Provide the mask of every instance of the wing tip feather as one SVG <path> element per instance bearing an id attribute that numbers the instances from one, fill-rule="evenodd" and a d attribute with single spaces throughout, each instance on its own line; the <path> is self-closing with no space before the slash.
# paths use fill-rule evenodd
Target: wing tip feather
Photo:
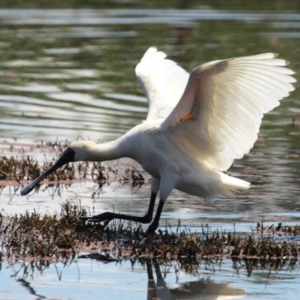
<path id="1" fill-rule="evenodd" d="M 141 60 L 141 62 L 146 60 L 151 59 L 157 57 L 155 58 L 165 59 L 167 56 L 167 54 L 162 51 L 159 51 L 157 47 L 155 46 L 151 46 L 151 47 L 147 49 L 147 50 L 143 56 Z"/>

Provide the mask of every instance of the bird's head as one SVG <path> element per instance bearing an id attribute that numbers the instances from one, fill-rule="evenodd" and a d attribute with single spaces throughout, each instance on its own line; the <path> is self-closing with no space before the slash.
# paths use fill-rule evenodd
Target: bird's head
<path id="1" fill-rule="evenodd" d="M 72 143 L 71 143 L 67 149 L 63 152 L 55 163 L 51 167 L 21 190 L 21 194 L 22 196 L 27 194 L 31 191 L 45 178 L 50 174 L 57 170 L 57 169 L 70 162 L 80 161 L 84 161 L 88 159 L 88 154 L 94 143 L 89 141 L 76 141 Z"/>
<path id="2" fill-rule="evenodd" d="M 62 157 L 63 156 L 65 152 L 73 153 L 73 160 L 71 161 L 85 161 L 90 160 L 90 157 L 93 150 L 93 147 L 95 147 L 95 143 L 91 141 L 75 141 L 74 143 L 73 141 L 61 156 Z M 67 154 L 67 155 L 70 159 L 72 157 Z"/>

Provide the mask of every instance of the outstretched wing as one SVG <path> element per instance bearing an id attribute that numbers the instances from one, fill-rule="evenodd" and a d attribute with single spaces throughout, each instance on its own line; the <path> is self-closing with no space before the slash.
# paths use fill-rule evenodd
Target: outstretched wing
<path id="1" fill-rule="evenodd" d="M 184 69 L 179 66 L 173 61 L 166 58 L 166 54 L 156 49 L 155 47 L 151 47 L 146 52 L 140 62 L 135 68 L 136 75 L 146 95 L 148 101 L 149 109 L 147 117 L 147 120 L 165 119 L 175 107 L 182 95 L 188 81 L 189 75 Z"/>
<path id="2" fill-rule="evenodd" d="M 275 59 L 276 55 L 271 53 L 257 55 L 210 62 L 202 65 L 192 71 L 186 88 L 180 100 L 174 109 L 162 124 L 160 130 L 165 131 L 173 128 L 172 136 L 192 154 L 200 158 L 202 162 L 207 163 L 212 167 L 219 170 L 227 170 L 236 158 L 242 158 L 244 154 L 248 153 L 256 140 L 263 115 L 279 105 L 279 101 L 295 89 L 291 83 L 297 81 L 292 77 L 293 71 L 284 67 L 289 63 L 281 59 Z"/>

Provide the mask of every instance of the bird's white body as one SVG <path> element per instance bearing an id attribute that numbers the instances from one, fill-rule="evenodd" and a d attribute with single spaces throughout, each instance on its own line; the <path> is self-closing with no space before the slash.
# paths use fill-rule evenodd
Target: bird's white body
<path id="1" fill-rule="evenodd" d="M 160 203 L 154 220 L 148 230 L 156 230 L 164 203 L 174 188 L 184 192 L 210 200 L 219 195 L 229 196 L 231 190 L 246 190 L 251 186 L 248 182 L 228 176 L 224 173 L 232 164 L 235 159 L 242 158 L 253 146 L 256 140 L 263 115 L 279 105 L 279 101 L 295 89 L 292 84 L 295 80 L 291 75 L 295 73 L 286 67 L 288 62 L 282 59 L 277 59 L 275 54 L 269 53 L 210 62 L 197 67 L 189 74 L 174 62 L 166 58 L 166 54 L 151 46 L 146 52 L 141 61 L 136 67 L 136 75 L 147 97 L 149 110 L 146 120 L 130 130 L 117 140 L 99 145 L 86 141 L 78 141 L 71 144 L 66 152 L 53 168 L 43 174 L 21 192 L 25 195 L 48 174 L 68 161 L 102 161 L 128 157 L 132 158 L 141 164 L 144 169 L 152 175 L 151 198 L 148 213 L 142 218 L 110 213 L 93 217 L 103 221 L 118 218 L 137 220 L 145 223 L 151 221 L 156 193 L 160 192 Z"/>
<path id="2" fill-rule="evenodd" d="M 152 175 L 152 191 L 157 193 L 160 189 L 160 198 L 165 200 L 174 188 L 186 193 L 211 200 L 218 195 L 230 196 L 232 190 L 246 190 L 251 185 L 247 182 L 227 175 L 213 168 L 206 162 L 196 155 L 187 154 L 187 149 L 185 144 L 181 144 L 174 136 L 172 132 L 167 131 L 152 134 L 161 123 L 157 121 L 145 121 L 130 130 L 120 138 L 114 141 L 103 144 L 95 144 L 92 142 L 79 141 L 72 143 L 72 147 L 76 150 L 75 160 L 104 161 L 117 159 L 121 157 L 128 157 L 133 159 L 140 163 L 144 170 Z"/>
<path id="3" fill-rule="evenodd" d="M 166 55 L 152 47 L 146 53 L 136 68 L 136 75 L 143 88 L 148 100 L 149 108 L 147 119 L 141 124 L 137 125 L 117 140 L 106 144 L 93 145 L 86 149 L 82 150 L 83 157 L 75 157 L 75 160 L 108 160 L 124 157 L 129 157 L 139 162 L 146 171 L 152 175 L 152 192 L 156 193 L 160 190 L 160 197 L 164 202 L 174 188 L 186 193 L 212 200 L 215 196 L 222 195 L 229 196 L 231 190 L 246 190 L 250 187 L 250 183 L 227 175 L 223 172 L 230 167 L 234 159 L 240 158 L 252 148 L 258 134 L 263 114 L 279 105 L 279 100 L 286 96 L 294 89 L 291 83 L 295 81 L 290 75 L 294 72 L 283 67 L 288 63 L 281 59 L 275 59 L 276 55 L 269 53 L 220 61 L 209 62 L 195 69 L 190 75 L 173 61 L 166 59 Z M 72 149 L 87 142 L 78 141 L 71 144 Z M 81 152 L 76 149 L 75 154 Z"/>

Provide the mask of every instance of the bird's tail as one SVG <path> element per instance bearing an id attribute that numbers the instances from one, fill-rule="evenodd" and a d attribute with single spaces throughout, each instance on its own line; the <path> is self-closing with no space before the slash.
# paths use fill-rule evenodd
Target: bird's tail
<path id="1" fill-rule="evenodd" d="M 221 178 L 223 186 L 226 190 L 236 191 L 237 190 L 248 190 L 250 187 L 251 183 L 234 177 L 232 177 L 223 173 L 221 173 Z"/>

